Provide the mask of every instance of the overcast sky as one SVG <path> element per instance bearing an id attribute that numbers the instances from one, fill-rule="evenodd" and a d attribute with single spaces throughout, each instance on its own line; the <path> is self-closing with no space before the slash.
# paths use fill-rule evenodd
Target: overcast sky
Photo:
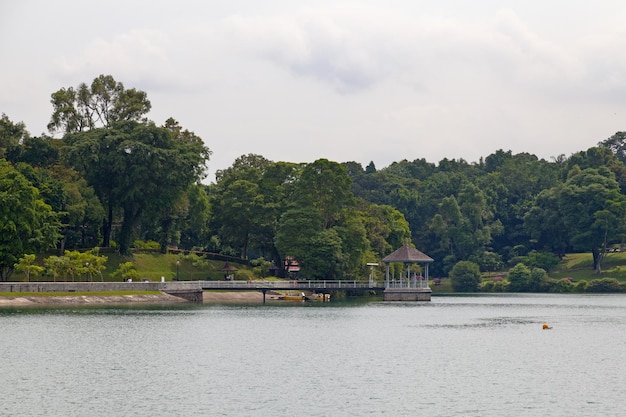
<path id="1" fill-rule="evenodd" d="M 109 74 L 129 88 L 145 90 L 153 106 L 148 117 L 160 125 L 170 116 L 203 138 L 212 152 L 208 181 L 212 181 L 215 170 L 227 168 L 241 154 L 256 153 L 274 161 L 309 162 L 322 157 L 338 162 L 357 161 L 365 166 L 372 160 L 379 169 L 395 161 L 424 158 L 435 163 L 444 158 L 463 158 L 472 163 L 500 149 L 532 153 L 543 159 L 584 150 L 626 128 L 626 0 L 497 1 L 493 0 L 363 0 L 351 2 L 316 0 L 140 1 L 2 0 L 0 8 L 0 111 L 16 122 L 23 121 L 32 135 L 44 134 L 52 112 L 50 93 L 84 82 L 88 84 L 100 74 Z"/>

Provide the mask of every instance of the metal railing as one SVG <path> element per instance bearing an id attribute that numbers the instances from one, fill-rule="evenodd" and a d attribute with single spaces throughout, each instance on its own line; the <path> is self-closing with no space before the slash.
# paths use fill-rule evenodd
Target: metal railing
<path id="1" fill-rule="evenodd" d="M 357 289 L 383 288 L 384 284 L 366 280 L 362 281 L 356 280 L 283 280 L 279 281 L 199 281 L 195 283 L 205 289 L 283 289 Z"/>

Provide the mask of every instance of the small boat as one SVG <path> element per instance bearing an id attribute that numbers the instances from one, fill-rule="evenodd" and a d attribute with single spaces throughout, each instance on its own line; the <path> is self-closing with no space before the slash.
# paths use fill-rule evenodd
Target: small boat
<path id="1" fill-rule="evenodd" d="M 314 293 L 304 298 L 308 301 L 316 301 L 329 302 L 330 300 L 330 294 L 318 293 Z"/>
<path id="2" fill-rule="evenodd" d="M 306 299 L 306 295 L 304 293 L 300 293 L 302 294 L 296 295 L 286 294 L 286 295 L 278 297 L 279 300 L 296 301 L 303 301 Z"/>

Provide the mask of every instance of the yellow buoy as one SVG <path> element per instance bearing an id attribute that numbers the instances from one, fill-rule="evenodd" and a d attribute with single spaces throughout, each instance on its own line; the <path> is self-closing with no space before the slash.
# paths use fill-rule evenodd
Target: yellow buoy
<path id="1" fill-rule="evenodd" d="M 542 328 L 545 330 L 547 329 L 551 329 L 553 328 L 546 323 L 544 323 Z"/>

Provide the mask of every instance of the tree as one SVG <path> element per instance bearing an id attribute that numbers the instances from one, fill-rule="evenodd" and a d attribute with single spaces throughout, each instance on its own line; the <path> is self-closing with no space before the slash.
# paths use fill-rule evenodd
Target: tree
<path id="1" fill-rule="evenodd" d="M 122 225 L 118 240 L 119 253 L 128 254 L 134 231 L 143 214 L 152 207 L 171 208 L 191 185 L 202 178 L 210 152 L 196 135 L 176 135 L 169 126 L 160 128 L 151 123 L 144 124 L 131 121 L 117 123 L 108 128 L 100 128 L 85 132 L 68 135 L 63 139 L 67 144 L 66 160 L 84 175 L 100 199 L 107 207 L 108 217 L 105 228 L 103 245 L 108 247 L 114 211 L 119 208 L 123 214 Z"/>
<path id="2" fill-rule="evenodd" d="M 549 245 L 570 247 L 574 250 L 590 250 L 593 256 L 593 267 L 597 274 L 601 274 L 601 266 L 609 244 L 622 240 L 624 233 L 624 221 L 626 210 L 626 198 L 621 194 L 613 173 L 606 168 L 581 170 L 576 167 L 569 172 L 567 181 L 563 184 L 540 193 L 533 208 L 526 217 L 526 224 L 536 241 Z"/>
<path id="3" fill-rule="evenodd" d="M 185 249 L 189 249 L 205 247 L 209 238 L 209 222 L 211 214 L 211 206 L 209 198 L 204 186 L 197 184 L 193 184 L 187 192 L 185 208 L 181 224 L 181 232 L 180 245 Z"/>
<path id="4" fill-rule="evenodd" d="M 614 135 L 607 139 L 598 143 L 598 146 L 604 147 L 610 149 L 617 157 L 622 163 L 626 164 L 626 132 L 622 131 L 617 131 Z"/>
<path id="5" fill-rule="evenodd" d="M 509 271 L 507 276 L 510 283 L 509 288 L 508 288 L 510 292 L 524 292 L 529 290 L 531 283 L 531 270 L 527 266 L 522 263 L 519 263 Z"/>
<path id="6" fill-rule="evenodd" d="M 44 268 L 40 266 L 35 264 L 36 254 L 26 254 L 18 260 L 20 261 L 14 265 L 15 269 L 16 270 L 24 273 L 27 282 L 29 282 L 31 275 L 37 275 L 42 272 Z"/>
<path id="7" fill-rule="evenodd" d="M 124 262 L 119 264 L 118 269 L 110 275 L 114 278 L 119 278 L 124 281 L 132 280 L 133 279 L 138 279 L 140 275 L 135 266 L 133 262 L 127 261 L 129 262 Z"/>
<path id="8" fill-rule="evenodd" d="M 302 264 L 306 264 L 306 261 L 310 255 L 313 247 L 313 237 L 323 230 L 323 220 L 319 212 L 313 206 L 305 206 L 291 209 L 285 212 L 281 217 L 275 239 L 275 244 L 281 255 L 281 259 L 285 259 L 286 256 L 290 256 L 296 259 Z"/>
<path id="9" fill-rule="evenodd" d="M 226 187 L 219 199 L 214 201 L 215 215 L 215 220 L 221 224 L 220 233 L 223 241 L 234 245 L 240 249 L 241 257 L 247 260 L 250 236 L 259 223 L 258 217 L 262 212 L 262 208 L 264 203 L 263 196 L 260 194 L 258 185 L 246 180 L 237 180 Z"/>
<path id="10" fill-rule="evenodd" d="M 37 189 L 6 160 L 0 160 L 0 281 L 7 281 L 14 270 L 14 266 L 25 253 L 36 253 L 54 246 L 59 236 L 60 223 L 56 214 L 41 198 Z"/>
<path id="11" fill-rule="evenodd" d="M 0 120 L 0 158 L 4 158 L 9 150 L 17 146 L 26 139 L 30 137 L 30 136 L 23 122 L 18 122 L 16 123 L 12 122 L 6 114 L 2 113 Z"/>
<path id="12" fill-rule="evenodd" d="M 147 121 L 142 117 L 150 111 L 151 105 L 145 92 L 134 89 L 126 89 L 122 83 L 115 81 L 111 75 L 100 75 L 88 86 L 84 83 L 80 84 L 77 89 L 71 87 L 63 88 L 52 94 L 51 102 L 53 106 L 53 113 L 48 128 L 52 133 L 59 131 L 64 134 L 82 132 L 100 127 L 107 128 L 120 121 Z"/>
<path id="13" fill-rule="evenodd" d="M 353 197 L 351 190 L 351 180 L 344 166 L 326 159 L 319 159 L 305 166 L 299 179 L 296 185 L 295 196 L 297 200 L 296 204 L 305 205 L 311 205 L 317 209 L 323 220 L 323 228 L 325 229 L 335 225 L 341 209 L 350 202 Z"/>
<path id="14" fill-rule="evenodd" d="M 64 256 L 53 256 L 48 257 L 44 259 L 44 264 L 49 273 L 53 274 L 53 279 L 55 283 L 59 276 L 63 275 L 65 281 L 68 268 L 68 258 Z"/>
<path id="15" fill-rule="evenodd" d="M 450 272 L 449 275 L 451 279 L 452 286 L 455 291 L 464 292 L 473 292 L 478 291 L 480 282 L 480 269 L 477 263 L 469 261 L 459 261 L 454 266 Z"/>

